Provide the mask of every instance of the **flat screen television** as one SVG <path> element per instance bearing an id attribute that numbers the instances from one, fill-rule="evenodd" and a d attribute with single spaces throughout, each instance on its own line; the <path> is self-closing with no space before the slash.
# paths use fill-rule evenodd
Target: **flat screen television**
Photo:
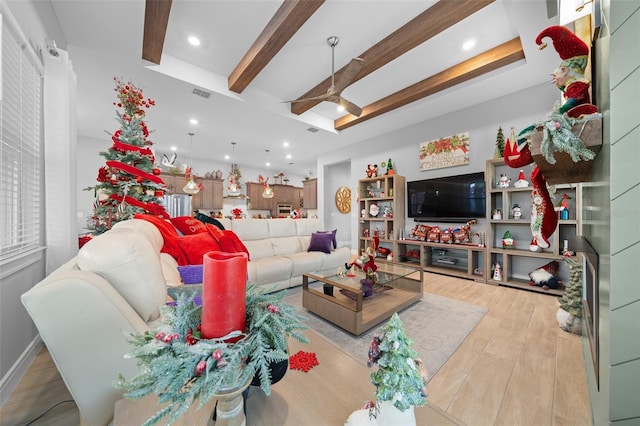
<path id="1" fill-rule="evenodd" d="M 486 218 L 486 200 L 484 172 L 477 172 L 468 174 L 429 179 L 407 182 L 407 209 L 409 217 L 419 221 L 456 222 L 465 222 L 471 219 Z"/>

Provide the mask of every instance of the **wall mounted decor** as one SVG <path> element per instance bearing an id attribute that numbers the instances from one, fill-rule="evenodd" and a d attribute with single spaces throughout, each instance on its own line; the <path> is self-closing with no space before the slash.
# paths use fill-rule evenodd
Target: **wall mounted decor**
<path id="1" fill-rule="evenodd" d="M 419 151 L 420 167 L 420 171 L 463 165 L 469 164 L 469 133 L 465 132 L 431 141 L 421 143 Z"/>
<path id="2" fill-rule="evenodd" d="M 335 203 L 338 211 L 344 214 L 350 213 L 351 209 L 351 189 L 345 186 L 341 186 L 343 187 L 338 188 L 335 195 Z"/>

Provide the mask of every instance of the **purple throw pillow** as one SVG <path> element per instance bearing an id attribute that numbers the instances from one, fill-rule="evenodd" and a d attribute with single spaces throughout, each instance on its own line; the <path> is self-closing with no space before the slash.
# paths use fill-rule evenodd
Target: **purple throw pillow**
<path id="1" fill-rule="evenodd" d="M 336 249 L 337 247 L 337 241 L 336 237 L 337 229 L 332 230 L 334 231 L 318 231 L 315 233 L 327 234 L 332 236 L 332 243 L 333 249 Z"/>
<path id="2" fill-rule="evenodd" d="M 198 265 L 192 265 L 178 266 L 178 270 L 180 274 L 182 280 L 184 284 L 194 284 L 203 282 L 203 265 L 202 264 Z"/>
<path id="3" fill-rule="evenodd" d="M 331 233 L 324 233 L 318 232 L 312 234 L 310 244 L 307 252 L 318 251 L 323 252 L 328 254 L 331 253 L 332 238 L 333 238 Z"/>

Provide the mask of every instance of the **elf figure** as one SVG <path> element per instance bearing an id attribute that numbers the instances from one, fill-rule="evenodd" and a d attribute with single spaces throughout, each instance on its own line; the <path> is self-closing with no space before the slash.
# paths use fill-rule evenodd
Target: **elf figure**
<path id="1" fill-rule="evenodd" d="M 541 40 L 546 37 L 551 38 L 554 48 L 558 53 L 562 61 L 552 74 L 553 82 L 563 94 L 565 101 L 559 108 L 558 112 L 576 119 L 582 115 L 598 113 L 598 109 L 595 105 L 591 104 L 589 91 L 590 83 L 584 76 L 585 69 L 588 61 L 589 47 L 578 37 L 564 26 L 552 26 L 545 29 L 537 36 L 535 41 L 541 50 L 548 46 Z"/>

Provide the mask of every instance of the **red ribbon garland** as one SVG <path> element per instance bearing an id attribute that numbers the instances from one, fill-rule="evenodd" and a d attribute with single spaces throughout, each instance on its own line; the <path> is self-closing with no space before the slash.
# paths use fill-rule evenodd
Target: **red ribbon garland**
<path id="1" fill-rule="evenodd" d="M 152 203 L 148 203 L 142 202 L 132 197 L 128 196 L 122 196 L 117 194 L 113 194 L 108 197 L 118 202 L 122 202 L 123 198 L 125 202 L 129 204 L 143 209 L 146 211 L 155 215 L 163 217 L 164 219 L 168 219 L 171 217 L 169 215 L 161 205 Z"/>
<path id="2" fill-rule="evenodd" d="M 143 155 L 148 155 L 153 156 L 152 152 L 149 148 L 132 145 L 120 142 L 114 135 L 112 139 L 114 143 L 113 149 L 121 152 L 134 151 L 141 153 Z"/>
<path id="3" fill-rule="evenodd" d="M 106 165 L 114 168 L 119 169 L 135 176 L 138 176 L 152 181 L 159 184 L 164 184 L 163 180 L 158 176 L 150 174 L 142 170 L 132 166 L 123 163 L 118 161 L 110 160 L 106 161 Z"/>

